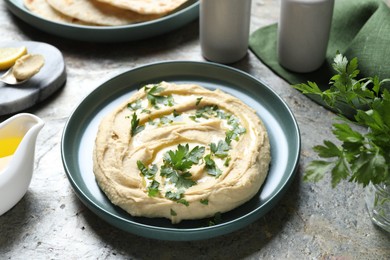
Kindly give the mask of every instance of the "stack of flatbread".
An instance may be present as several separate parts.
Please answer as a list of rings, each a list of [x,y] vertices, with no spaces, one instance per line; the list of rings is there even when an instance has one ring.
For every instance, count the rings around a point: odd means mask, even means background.
[[[116,26],[136,23],[148,21],[156,19],[166,15],[172,12],[189,0],[24,0],[25,6],[32,12],[42,17],[53,21],[86,25],[107,26]]]

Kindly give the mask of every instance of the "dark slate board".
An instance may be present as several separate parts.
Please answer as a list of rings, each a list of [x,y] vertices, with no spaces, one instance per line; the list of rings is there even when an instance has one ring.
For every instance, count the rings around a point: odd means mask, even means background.
[[[45,64],[39,72],[29,80],[26,82],[16,86],[10,86],[0,81],[0,116],[11,114],[24,110],[31,107],[48,98],[64,85],[66,81],[66,70],[64,60],[61,52],[53,46],[42,42],[24,41],[20,41],[16,42],[0,42],[0,48],[26,46],[29,54],[40,54],[44,56],[45,60]],[[5,71],[0,71],[0,75],[4,75]]]

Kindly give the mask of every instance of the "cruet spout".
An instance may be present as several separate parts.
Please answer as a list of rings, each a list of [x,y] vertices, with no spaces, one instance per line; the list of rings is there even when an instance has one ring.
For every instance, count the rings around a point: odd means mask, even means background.
[[[44,121],[38,117],[34,115],[26,113],[20,113],[0,123],[0,215],[6,212],[14,206],[25,194],[30,184],[33,174],[35,154],[35,147],[38,134],[44,125]]]

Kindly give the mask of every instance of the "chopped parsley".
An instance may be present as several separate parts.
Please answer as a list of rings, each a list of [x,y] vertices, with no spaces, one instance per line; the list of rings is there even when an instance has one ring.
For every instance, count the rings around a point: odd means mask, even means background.
[[[200,203],[204,205],[208,205],[209,201],[208,199],[202,199],[201,198]]]
[[[164,125],[171,124],[173,121],[170,117],[166,116],[164,116],[160,118],[160,124],[158,125]]]
[[[139,123],[140,121],[137,116],[135,112],[134,111],[131,121],[131,136],[133,136],[142,131],[143,129],[144,131],[145,126],[139,126]]]
[[[187,172],[182,173],[179,171],[169,166],[163,165],[160,172],[161,176],[166,177],[171,183],[175,184],[175,187],[179,189],[182,188],[188,188],[196,184],[196,182],[191,179],[191,173]]]
[[[142,175],[148,179],[151,179],[152,181],[148,187],[147,189],[148,191],[148,196],[153,197],[158,195],[159,193],[159,187],[160,183],[154,180],[154,178],[158,170],[158,168],[156,164],[153,164],[148,167],[146,167],[139,159],[137,162],[137,166],[140,171]]]
[[[165,197],[171,200],[177,201],[181,199],[182,199],[184,191],[180,190],[181,191],[173,192],[175,191],[170,191],[166,192]]]
[[[222,223],[222,214],[219,212],[218,212],[214,215],[213,219],[209,220],[208,225],[211,226],[212,226]]]
[[[229,156],[225,159],[224,166],[227,167],[228,167],[230,163],[231,159],[231,157]]]
[[[231,127],[231,129],[227,131],[226,130],[226,135],[225,142],[229,144],[230,144],[232,140],[238,140],[239,136],[245,133],[246,133],[246,129],[240,125],[238,118],[231,116],[228,121],[228,123]]]
[[[229,145],[226,141],[221,140],[217,143],[219,144],[211,143],[210,146],[211,151],[216,157],[221,158],[226,158],[228,155],[228,151],[230,150],[230,146]]]
[[[158,85],[154,85],[154,86],[150,88],[146,86],[145,87],[145,91],[147,94],[147,98],[150,104],[156,108],[158,108],[158,104],[161,104],[167,106],[173,106],[174,102],[172,95],[166,95],[168,96],[160,95],[160,93],[165,90],[164,89]]]
[[[167,152],[163,155],[163,160],[164,164],[161,166],[161,170],[160,172],[161,176],[166,178],[169,182],[175,184],[176,191],[170,191],[166,192],[165,197],[188,206],[188,202],[183,198],[185,190],[191,187],[197,183],[191,179],[192,175],[188,170],[195,164],[198,164],[202,158],[206,147],[195,146],[191,151],[188,144],[184,145],[179,144],[176,151],[171,150]]]
[[[158,169],[156,164],[152,164],[149,168],[144,165],[142,161],[138,160],[137,162],[137,166],[140,171],[142,175],[149,179],[153,179],[154,178],[156,173],[157,173]]]
[[[200,107],[196,109],[195,114],[189,117],[191,119],[196,122],[198,118],[202,118],[207,119],[214,117],[222,119],[227,119],[227,118],[229,114],[220,109],[219,109],[218,105],[209,105],[201,107]],[[202,98],[198,98],[197,101],[196,106],[198,106]]]
[[[179,144],[176,151],[170,150],[163,155],[163,164],[160,169],[160,176],[167,178],[165,179],[175,187],[165,193],[165,197],[178,203],[188,206],[190,204],[183,198],[185,190],[196,184],[196,181],[191,179],[192,176],[189,170],[194,164],[198,164],[203,157],[205,151],[205,147],[197,146],[190,150],[189,148],[189,144],[183,145]],[[150,165],[149,167],[144,165],[144,163],[139,160],[137,162],[137,166],[141,173],[144,177],[153,180],[148,188],[148,196],[156,196],[159,192],[159,186],[161,184],[154,180],[155,176],[158,171],[158,167],[154,164]]]
[[[188,200],[187,202],[184,198],[183,199],[185,190],[183,189],[179,189],[177,192],[171,191],[166,192],[165,197],[169,199],[178,202],[176,203],[180,203],[186,206],[189,206]]]
[[[196,100],[196,101],[195,105],[198,106],[203,98],[204,97],[198,97]]]
[[[246,133],[246,129],[240,126],[237,126],[237,127],[227,131],[226,132],[225,142],[230,145],[231,141],[234,140],[238,141],[240,135]]]
[[[127,104],[127,108],[133,111],[135,111],[142,108],[141,99],[139,99],[134,102],[129,103]]]
[[[198,164],[202,157],[205,151],[205,147],[199,146],[194,147],[190,152],[189,148],[189,144],[183,145],[179,144],[176,151],[171,150],[164,154],[164,160],[165,164],[169,166],[175,170],[184,171],[189,169],[194,164]]]
[[[174,109],[173,112],[173,116],[176,117],[180,116],[180,113],[176,111],[178,110]]]
[[[154,180],[153,180],[149,186],[148,187],[148,196],[153,197],[157,196],[159,193],[159,187],[160,183]]]
[[[170,209],[170,212],[171,216],[177,216],[177,213],[172,209]]]
[[[200,108],[196,110],[195,115],[196,118],[203,118],[208,119],[211,117],[216,117],[218,109],[219,109],[217,105],[209,105]]]
[[[211,157],[211,154],[209,154],[204,157],[205,164],[205,168],[208,173],[209,174],[216,177],[216,178],[220,176],[222,173],[221,169],[219,169],[215,162]]]
[[[175,202],[180,203],[186,206],[189,206],[189,202],[186,200],[182,198],[182,199],[177,200],[177,201]]]
[[[144,109],[140,112],[142,113],[151,114],[151,110],[145,109]]]
[[[226,131],[226,136],[225,141],[229,146],[232,140],[238,140],[239,136],[245,133],[246,133],[246,129],[240,125],[239,119],[235,116],[222,110],[216,105],[208,105],[197,109],[195,112],[195,115],[189,117],[196,122],[196,119],[201,118],[208,119],[212,117],[215,117],[220,119],[227,120],[227,123],[230,127],[230,129]]]

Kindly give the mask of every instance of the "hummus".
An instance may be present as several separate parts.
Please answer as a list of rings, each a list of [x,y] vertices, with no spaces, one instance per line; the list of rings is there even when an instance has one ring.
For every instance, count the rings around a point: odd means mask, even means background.
[[[12,72],[17,81],[21,81],[26,80],[38,73],[43,66],[44,64],[44,58],[42,55],[38,54],[26,54],[20,58],[16,61],[14,66]]]
[[[211,91],[197,85],[183,84],[178,85],[165,82],[152,85],[147,85],[131,96],[129,100],[110,113],[101,121],[96,138],[93,156],[93,168],[98,184],[113,204],[117,205],[133,216],[162,217],[170,219],[174,224],[182,220],[207,218],[233,209],[251,199],[259,190],[267,176],[270,160],[270,146],[265,126],[253,110],[240,100],[219,90]]]

